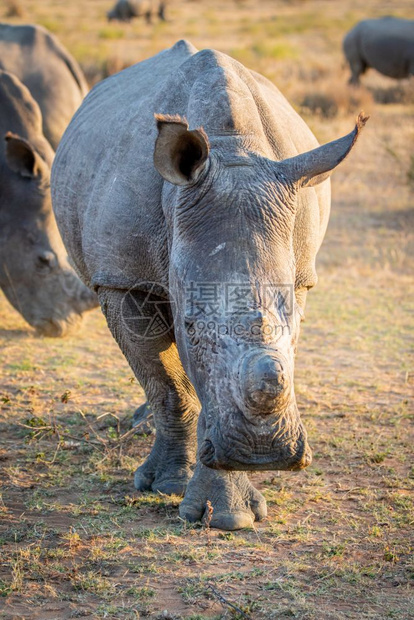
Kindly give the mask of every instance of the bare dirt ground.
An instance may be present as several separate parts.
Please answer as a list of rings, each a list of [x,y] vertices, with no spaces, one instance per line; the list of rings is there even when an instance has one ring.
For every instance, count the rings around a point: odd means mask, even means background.
[[[333,175],[333,206],[329,229],[318,260],[319,285],[310,293],[297,360],[296,393],[314,453],[313,465],[301,473],[261,473],[252,477],[269,502],[269,517],[253,529],[230,533],[186,524],[178,518],[178,498],[134,492],[131,475],[151,449],[152,437],[127,434],[133,410],[145,397],[109,333],[99,310],[89,314],[80,335],[62,340],[38,338],[1,296],[0,301],[0,479],[0,617],[48,620],[76,618],[299,619],[402,619],[414,618],[413,511],[413,336],[412,259],[414,252],[414,100],[411,86],[368,75],[359,94],[347,90],[340,48],[341,37],[361,17],[391,13],[389,2],[353,2],[178,2],[171,5],[168,24],[106,24],[104,14],[111,4],[98,0],[87,3],[27,0],[15,22],[39,21],[54,30],[87,70],[93,80],[131,60],[139,60],[186,36],[199,48],[208,45],[226,51],[274,80],[302,112],[321,143],[348,132],[361,102],[372,116],[353,155]],[[392,13],[413,18],[414,10],[407,0],[392,3]]]

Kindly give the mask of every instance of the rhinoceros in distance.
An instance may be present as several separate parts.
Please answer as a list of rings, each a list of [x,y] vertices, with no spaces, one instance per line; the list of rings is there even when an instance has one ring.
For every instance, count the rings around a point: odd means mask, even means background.
[[[294,357],[308,290],[316,284],[315,258],[326,230],[330,207],[330,173],[347,156],[367,118],[360,114],[355,129],[346,136],[321,147],[307,126],[272,83],[224,54],[210,49],[198,51],[188,42],[181,41],[165,51],[97,84],[84,101],[61,140],[52,171],[52,200],[58,225],[70,254],[86,284],[96,290],[109,327],[143,387],[155,419],[156,439],[150,455],[135,473],[135,488],[186,495],[180,507],[181,516],[192,521],[202,519],[209,499],[213,508],[211,526],[231,530],[247,526],[266,515],[266,501],[248,480],[246,470],[298,470],[311,463],[311,453],[296,404],[293,383]]]
[[[28,88],[32,96],[39,105],[43,119],[43,133],[55,151],[65,128],[88,91],[87,83],[81,69],[74,59],[53,35],[41,26],[33,25],[13,25],[0,23],[0,68],[17,76],[22,83]]]
[[[166,0],[118,0],[111,10],[107,12],[107,17],[108,21],[116,20],[120,21],[129,22],[136,17],[145,17],[146,21],[150,24],[153,15],[157,14],[161,21],[165,21],[165,16]]]
[[[385,76],[397,79],[406,78],[414,74],[414,20],[408,20],[392,17],[385,17],[377,19],[370,19],[359,22],[345,37],[343,43],[343,50],[352,74],[350,80],[350,84],[358,84],[360,76],[369,68],[373,68]]]
[[[39,333],[48,336],[61,336],[78,324],[82,313],[98,305],[96,295],[83,285],[68,262],[67,254],[59,234],[51,206],[50,185],[50,171],[54,155],[53,149],[43,134],[41,111],[27,88],[12,74],[0,70],[0,287],[9,301]]]

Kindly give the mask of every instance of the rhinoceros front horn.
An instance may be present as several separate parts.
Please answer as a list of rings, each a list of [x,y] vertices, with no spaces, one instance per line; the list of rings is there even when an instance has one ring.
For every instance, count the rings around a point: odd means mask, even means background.
[[[209,145],[207,136],[202,128],[189,131],[187,120],[179,116],[155,114],[155,118],[157,122],[158,133],[154,153],[154,166],[164,179],[175,185],[182,186],[190,185],[196,181],[204,169],[209,155]]]
[[[345,159],[355,144],[363,127],[369,118],[362,111],[357,118],[355,127],[353,131],[343,137],[312,150],[291,158],[276,163],[276,171],[285,176],[300,187],[307,187],[316,185],[327,179],[335,168]]]

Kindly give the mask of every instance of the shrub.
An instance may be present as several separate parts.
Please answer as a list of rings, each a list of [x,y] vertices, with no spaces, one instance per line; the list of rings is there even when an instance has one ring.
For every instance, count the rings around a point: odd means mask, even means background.
[[[410,104],[414,103],[414,79],[412,79],[407,83],[398,83],[394,86],[386,87],[373,87],[370,89],[373,97],[376,102],[382,104]]]
[[[347,115],[357,113],[362,109],[369,112],[374,105],[371,93],[366,88],[354,88],[343,82],[340,78],[334,79],[328,76],[315,84],[316,88],[303,94],[297,98],[300,107],[306,112],[330,119],[335,117],[339,114]]]
[[[410,155],[410,163],[407,172],[407,178],[408,184],[412,186],[414,189],[414,155]]]
[[[91,87],[98,82],[128,67],[133,63],[122,60],[119,56],[112,56],[100,62],[98,61],[86,63],[80,63],[90,88]]]
[[[18,0],[8,0],[6,3],[6,11],[5,16],[8,17],[20,17],[20,18],[24,17],[24,11],[22,6]]]
[[[306,93],[299,105],[305,110],[313,114],[318,115],[324,118],[332,118],[336,116],[338,112],[338,106],[333,96],[325,93],[317,92]]]

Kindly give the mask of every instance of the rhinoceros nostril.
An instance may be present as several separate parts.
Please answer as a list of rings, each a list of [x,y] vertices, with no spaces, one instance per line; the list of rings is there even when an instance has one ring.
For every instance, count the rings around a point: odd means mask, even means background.
[[[292,470],[298,470],[303,469],[310,465],[312,461],[312,451],[306,441],[300,448],[294,456],[291,467]]]

